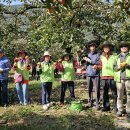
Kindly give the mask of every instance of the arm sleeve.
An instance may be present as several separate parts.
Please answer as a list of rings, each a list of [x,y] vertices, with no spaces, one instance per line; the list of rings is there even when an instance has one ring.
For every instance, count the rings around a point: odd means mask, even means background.
[[[74,60],[73,63],[73,65],[75,69],[78,68],[79,64],[77,60]]]
[[[97,64],[97,69],[100,70],[102,69],[102,63],[101,58],[98,65]]]
[[[113,66],[113,68],[116,72],[119,71],[117,63],[117,61],[115,59]]]
[[[2,70],[5,72],[7,72],[11,70],[11,65],[9,59],[7,63],[5,63],[5,68]]]
[[[100,61],[100,54],[97,54],[97,56],[96,60],[91,59],[91,63],[89,64],[94,65],[98,65]]]
[[[60,72],[63,72],[64,70],[63,64],[62,63],[58,63],[56,67]]]

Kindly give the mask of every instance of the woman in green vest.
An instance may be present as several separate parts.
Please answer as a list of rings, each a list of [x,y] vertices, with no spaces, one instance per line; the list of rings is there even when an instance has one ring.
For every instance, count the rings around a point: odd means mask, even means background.
[[[15,58],[13,68],[15,72],[14,79],[15,79],[16,87],[17,92],[20,104],[23,105],[27,105],[28,101],[28,89],[29,75],[29,71],[31,68],[29,64],[29,60],[27,54],[24,50],[20,51],[18,53],[18,58]]]
[[[123,116],[121,115],[125,113],[127,112],[129,121],[130,119],[130,56],[129,52],[130,44],[129,44],[125,42],[121,42],[119,46],[121,52],[117,57],[114,64],[114,68],[116,72],[115,73],[115,79],[117,87],[117,92],[118,96],[117,101],[117,107],[118,109],[117,116]],[[124,89],[126,89],[127,99],[126,108],[126,112],[125,111],[123,105]]]
[[[62,106],[64,105],[64,101],[65,93],[68,86],[70,93],[70,95],[71,99],[73,100],[75,99],[74,86],[75,72],[76,64],[77,64],[76,62],[72,60],[72,57],[69,53],[65,53],[63,56],[62,61],[60,60],[57,66],[57,68],[58,68],[61,73],[62,71],[61,78],[61,92],[60,101],[60,105]]]
[[[113,108],[115,114],[117,111],[117,93],[116,82],[114,80],[114,71],[113,66],[116,55],[113,54],[112,51],[114,47],[111,42],[106,41],[102,46],[101,44],[101,48],[103,51],[101,57],[100,55],[101,64],[100,62],[101,66],[100,64],[101,72],[101,76],[103,87],[103,107],[102,111],[110,111],[109,95],[109,88],[111,89],[113,98],[113,105],[114,103]]]
[[[41,70],[42,68],[41,72],[42,70],[40,77],[40,79],[42,83],[42,99],[43,109],[46,110],[51,106],[50,99],[52,88],[52,84],[54,80],[54,69],[55,67],[52,61],[51,60],[51,56],[49,52],[47,50],[44,54],[43,58],[44,60],[41,64]]]

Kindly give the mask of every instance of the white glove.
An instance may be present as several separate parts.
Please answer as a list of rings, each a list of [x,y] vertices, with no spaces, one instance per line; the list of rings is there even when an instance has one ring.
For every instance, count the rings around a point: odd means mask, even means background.
[[[14,66],[17,66],[17,63],[15,61]]]
[[[4,69],[0,68],[0,72],[3,72],[3,70]]]
[[[82,58],[87,62],[91,63],[91,60],[87,57]]]

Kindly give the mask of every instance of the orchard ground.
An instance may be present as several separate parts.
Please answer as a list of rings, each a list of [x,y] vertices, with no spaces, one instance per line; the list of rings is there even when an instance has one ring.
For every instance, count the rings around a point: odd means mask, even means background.
[[[69,92],[67,89],[66,96],[66,101],[64,106],[60,107],[59,103],[60,89],[60,82],[58,78],[54,83],[53,85],[53,89],[51,99],[52,100],[54,104],[49,110],[45,111],[42,109],[41,100],[41,85],[40,81],[32,80],[29,85],[29,105],[25,106],[19,106],[18,101],[14,83],[9,83],[9,98],[10,104],[7,108],[1,107],[0,108],[0,130],[130,130],[130,123],[126,122],[126,117],[117,118],[114,114],[112,110],[110,111],[112,112],[102,112],[101,110],[97,111],[93,108],[87,108],[87,85],[86,80],[80,79],[75,81],[75,92],[77,100],[81,100],[83,103],[83,110],[80,112],[74,112],[70,110],[71,101],[70,100],[69,96]],[[112,98],[111,100],[111,105],[112,103]]]

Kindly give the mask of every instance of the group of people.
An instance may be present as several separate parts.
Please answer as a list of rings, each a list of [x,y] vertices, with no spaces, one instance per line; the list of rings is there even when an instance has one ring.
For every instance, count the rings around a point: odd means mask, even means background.
[[[74,88],[74,79],[76,64],[78,62],[72,61],[72,56],[66,53],[63,56],[57,63],[55,63],[51,60],[51,56],[49,52],[47,51],[46,51],[43,56],[42,60],[43,61],[36,65],[39,68],[40,78],[42,85],[42,99],[43,109],[48,109],[52,104],[50,103],[50,99],[52,88],[52,84],[54,80],[54,70],[57,68],[60,72],[64,72],[62,74],[61,88],[61,92],[60,105],[63,106],[64,104],[64,102],[65,92],[68,85],[71,94],[71,98],[75,99]],[[14,77],[16,85],[17,95],[18,93],[19,103],[22,105],[27,105],[28,101],[28,91],[29,73],[31,67],[29,63],[29,59],[26,52],[22,50],[17,53],[18,57],[14,59],[13,69],[15,72]],[[32,68],[33,70],[33,65]]]
[[[92,41],[87,44],[88,52],[84,58],[86,66],[86,73],[88,89],[88,108],[93,106],[92,92],[94,87],[96,98],[96,105],[95,107],[97,111],[101,108],[100,103],[100,82],[102,79],[103,93],[103,106],[102,111],[110,111],[109,92],[109,88],[111,89],[113,98],[113,110],[115,114],[119,117],[126,113],[129,120],[130,118],[130,56],[129,51],[130,45],[125,42],[121,42],[118,47],[120,52],[118,53],[114,53],[114,48],[113,44],[107,41],[99,47],[102,51],[102,55],[96,50],[97,46],[96,41]],[[70,53],[65,53],[56,63],[52,61],[52,55],[47,51],[44,53],[42,62],[39,62],[38,67],[40,78],[42,86],[42,101],[43,109],[46,110],[51,106],[51,96],[52,86],[54,79],[54,70],[57,69],[61,74],[61,84],[60,105],[63,106],[64,104],[65,93],[68,86],[69,89],[71,100],[75,100],[74,82],[75,78],[75,73],[78,66],[78,63],[73,57]],[[14,76],[19,102],[22,105],[28,105],[28,90],[29,76],[29,72],[31,68],[27,54],[24,50],[17,52],[17,58],[15,58],[14,63],[12,68],[15,72]],[[0,101],[2,105],[8,105],[8,73],[11,69],[10,63],[8,59],[5,55],[3,49],[0,49]],[[126,107],[126,111],[123,104],[124,94],[124,90],[126,91],[127,100]]]
[[[99,110],[100,108],[100,81],[102,81],[103,91],[103,107],[102,111],[110,111],[109,93],[109,89],[111,89],[113,98],[113,109],[115,114],[119,117],[120,117],[124,114],[126,114],[128,115],[128,119],[130,119],[130,57],[129,50],[130,46],[129,44],[125,42],[121,42],[118,47],[119,53],[116,53],[112,50],[114,50],[114,45],[111,43],[107,41],[99,47],[102,51],[102,54],[99,54],[96,49],[97,47],[96,42],[92,42],[88,45],[89,51],[89,52],[85,58],[83,59],[86,61],[87,65],[87,74],[88,94],[89,96],[88,101],[88,105],[90,108],[93,104],[92,93],[93,86],[95,90],[96,100],[96,110]],[[124,90],[126,91],[127,101],[126,106],[126,110],[123,104],[124,94]]]

